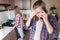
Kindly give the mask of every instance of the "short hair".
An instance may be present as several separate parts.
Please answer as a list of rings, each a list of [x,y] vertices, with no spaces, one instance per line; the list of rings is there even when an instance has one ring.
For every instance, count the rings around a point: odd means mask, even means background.
[[[42,9],[47,13],[46,7],[45,7],[45,3],[42,0],[39,0],[37,1],[33,4],[33,9],[35,9],[38,8],[39,6],[42,6]],[[43,6],[42,5],[43,5]]]
[[[46,4],[42,1],[36,1],[33,5],[34,10],[35,9],[43,4],[45,5]]]
[[[19,8],[18,6],[15,6],[14,9]]]
[[[47,14],[46,6],[45,8],[45,3],[41,0],[36,1],[33,5],[33,9],[35,9],[41,6],[43,7],[42,8]],[[35,15],[34,17],[35,21],[38,21],[38,17]],[[44,6],[42,6],[42,5],[43,5]]]

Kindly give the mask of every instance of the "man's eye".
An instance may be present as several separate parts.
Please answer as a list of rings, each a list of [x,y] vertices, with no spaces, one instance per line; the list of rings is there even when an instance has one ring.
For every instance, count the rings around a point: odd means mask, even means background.
[[[37,12],[38,15],[40,12]]]

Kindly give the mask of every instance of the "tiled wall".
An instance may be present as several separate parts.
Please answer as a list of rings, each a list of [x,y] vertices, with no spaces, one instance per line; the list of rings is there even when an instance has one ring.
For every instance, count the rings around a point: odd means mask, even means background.
[[[7,21],[8,17],[7,18],[6,12],[0,12],[0,24],[1,24]]]
[[[15,17],[15,11],[13,10],[10,11],[0,12],[0,24],[1,24],[7,21],[8,19],[12,19],[12,21]],[[29,16],[30,10],[21,10],[20,9],[21,13],[26,14],[28,15],[26,16]],[[29,17],[27,17],[27,18],[28,18]]]

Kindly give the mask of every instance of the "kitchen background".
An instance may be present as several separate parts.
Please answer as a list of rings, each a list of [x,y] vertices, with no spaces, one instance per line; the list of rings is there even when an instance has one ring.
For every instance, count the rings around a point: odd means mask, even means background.
[[[22,14],[26,14],[26,18],[28,19],[30,13],[32,8],[32,6],[36,0],[0,0],[0,25],[1,25],[7,21],[9,19],[14,20],[15,14],[14,15],[15,11],[13,9],[14,6],[17,5],[22,9],[20,10]],[[43,0],[46,4],[46,8],[47,8],[49,15],[51,11],[50,10],[49,11],[50,7],[55,6],[57,8],[56,11],[58,13],[56,13],[58,16],[58,29],[60,26],[60,0]],[[60,37],[60,32],[59,34],[59,39]],[[2,5],[1,6],[1,4],[2,4]],[[9,6],[10,5],[12,6]],[[10,10],[9,11],[9,9],[10,9]]]

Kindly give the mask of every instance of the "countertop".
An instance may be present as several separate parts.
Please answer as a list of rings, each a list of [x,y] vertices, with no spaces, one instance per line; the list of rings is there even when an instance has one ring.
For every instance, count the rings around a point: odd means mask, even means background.
[[[15,27],[10,27],[6,26],[2,29],[0,29],[0,40],[1,40],[7,36]],[[58,38],[60,38],[60,29],[59,31]],[[60,28],[60,23],[59,26]]]
[[[1,40],[7,36],[15,27],[6,27],[8,26],[4,27],[3,29],[0,29],[0,40]]]

